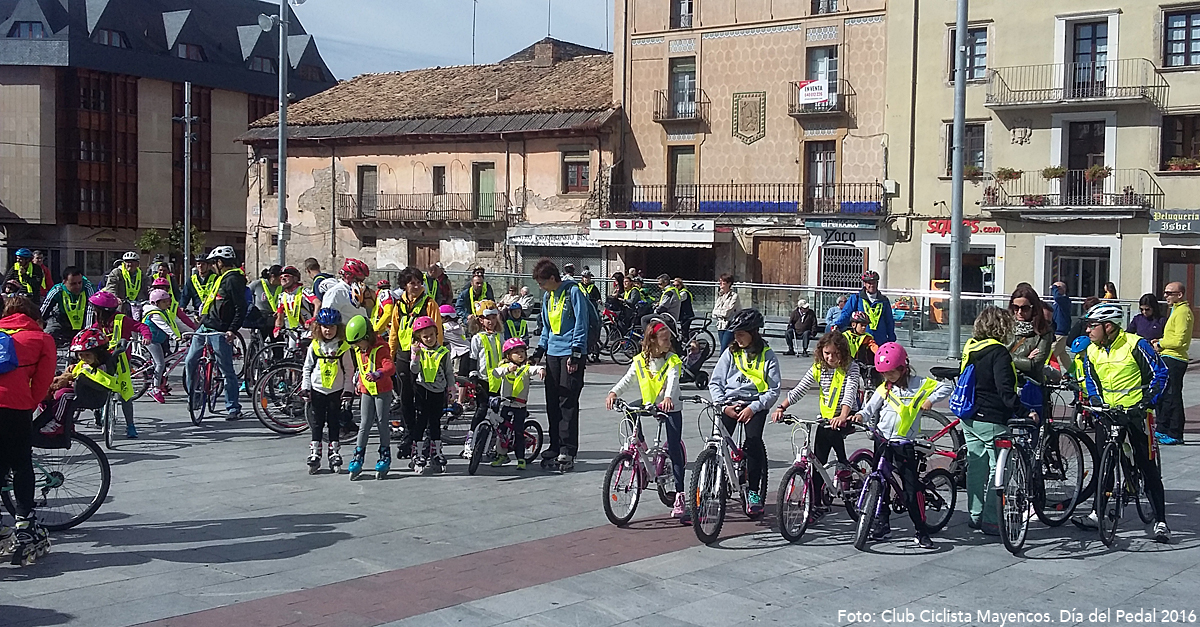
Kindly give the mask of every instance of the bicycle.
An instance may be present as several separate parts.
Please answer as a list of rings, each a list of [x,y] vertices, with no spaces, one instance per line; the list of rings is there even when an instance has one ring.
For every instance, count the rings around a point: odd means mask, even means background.
[[[629,329],[623,334],[615,338],[610,345],[610,357],[614,363],[625,366],[630,365],[637,353],[641,351],[643,336],[642,332],[635,327]]]
[[[1125,440],[1129,434],[1128,422],[1142,419],[1127,409],[1112,407],[1105,404],[1098,407],[1092,406],[1087,410],[1095,414],[1105,429],[1107,434],[1102,450],[1095,496],[1095,507],[1098,519],[1100,538],[1106,547],[1112,548],[1126,502],[1132,501],[1140,519],[1146,524],[1156,522],[1153,507],[1144,497],[1144,479],[1133,457],[1132,446]],[[1156,438],[1150,437],[1150,457],[1158,464],[1161,472],[1161,462]]]
[[[694,462],[689,485],[688,500],[694,530],[699,540],[705,544],[711,544],[718,539],[726,513],[726,502],[732,493],[737,493],[744,512],[750,520],[757,520],[763,514],[750,512],[748,494],[752,488],[762,494],[766,493],[768,479],[767,467],[763,468],[760,484],[756,486],[749,486],[745,452],[736,442],[719,418],[723,413],[724,405],[707,400],[699,396],[694,396],[684,401],[702,405],[701,416],[709,413],[713,424],[712,433]],[[734,432],[743,429],[739,422]]]
[[[798,542],[811,523],[814,507],[822,504],[829,505],[834,498],[841,500],[850,518],[857,521],[860,515],[857,506],[857,498],[867,474],[871,471],[873,453],[864,449],[857,451],[850,457],[851,462],[849,470],[837,471],[838,464],[836,459],[826,464],[821,464],[811,446],[815,439],[816,428],[828,425],[828,419],[801,419],[785,413],[779,422],[793,426],[791,439],[794,461],[781,480],[777,498],[777,514],[780,533],[785,540],[792,543]],[[820,494],[814,494],[814,482],[818,474],[822,480],[823,488]],[[801,443],[797,444],[797,434],[804,434]],[[814,504],[814,499],[821,501]]]
[[[693,318],[690,325],[694,325],[699,319],[704,321],[699,327],[689,326],[688,333],[681,338],[681,343],[685,348],[694,340],[698,340],[706,342],[708,347],[715,348],[719,346],[715,337],[710,329],[713,321],[710,313],[706,313],[702,318]]]
[[[1051,395],[1051,423],[1058,427],[1064,427],[1072,432],[1087,452],[1083,459],[1084,474],[1086,481],[1077,500],[1084,501],[1094,494],[1096,479],[1095,469],[1099,466],[1099,451],[1095,439],[1088,433],[1095,433],[1095,425],[1089,413],[1085,410],[1086,404],[1083,392],[1078,382],[1068,374],[1060,374],[1054,369],[1047,367],[1047,377],[1044,385]],[[1062,398],[1064,392],[1070,396],[1070,411],[1066,411],[1067,404]]]
[[[196,426],[200,426],[207,413],[215,413],[215,403],[224,390],[224,376],[214,376],[214,370],[220,369],[215,352],[209,342],[205,339],[195,373],[186,373],[187,377],[198,376],[200,384],[196,386],[196,381],[188,381],[188,409],[191,422]],[[202,338],[224,336],[225,332],[195,332],[193,336]]]
[[[244,379],[247,385],[251,390],[260,377],[268,370],[285,362],[303,365],[304,357],[304,351],[308,345],[304,337],[305,329],[298,328],[281,330],[279,340],[259,346],[246,361],[244,372]]]
[[[256,416],[263,425],[272,431],[284,435],[301,433],[309,428],[306,413],[307,401],[300,395],[303,379],[303,368],[301,364],[293,362],[285,362],[269,369],[258,378],[252,389],[252,402]]]
[[[663,444],[663,432],[668,415],[653,405],[647,406],[629,404],[618,398],[613,406],[624,415],[619,427],[620,437],[624,444],[620,452],[611,460],[604,477],[604,512],[610,522],[620,528],[631,520],[640,501],[641,493],[651,484],[655,485],[661,502],[668,507],[674,507],[675,493],[667,487],[674,486],[674,476],[667,448]],[[658,433],[653,445],[647,446],[642,433],[641,421],[642,417],[654,417],[658,422]],[[682,454],[686,459],[686,448]]]
[[[912,443],[919,462],[917,500],[925,512],[925,523],[929,533],[936,533],[948,524],[956,504],[957,492],[953,477],[946,469],[938,468],[925,472],[926,462],[934,447],[927,440],[902,438],[889,439],[874,426],[866,426],[867,430],[875,440],[887,445]],[[874,469],[865,479],[856,505],[860,513],[854,537],[854,548],[864,550],[871,528],[884,507],[890,507],[893,512],[900,513],[907,511],[903,487],[895,475],[893,466],[885,455],[881,455],[875,460]],[[885,481],[891,489],[891,503],[882,502],[882,492]],[[931,512],[937,515],[935,519],[928,516]]]
[[[131,361],[131,376],[135,382],[146,381],[146,387],[138,392],[139,386],[135,385],[135,397],[131,400],[138,400],[147,392],[154,379],[155,366],[152,360],[146,360],[135,367]],[[189,343],[180,342],[177,349],[166,357],[167,366],[163,374],[164,382],[185,359],[189,349]],[[190,334],[186,334],[184,338],[190,338]]]
[[[33,448],[33,462],[35,477],[35,508],[40,522],[48,531],[60,531],[72,528],[87,520],[100,508],[107,496],[111,485],[111,470],[108,458],[100,447],[91,438],[73,431],[70,436],[70,446],[65,449]],[[15,505],[12,495],[11,473],[0,478],[0,499],[8,512],[15,517]]]
[[[468,466],[469,475],[475,475],[480,463],[485,457],[494,460],[497,444],[512,452],[514,438],[511,429],[499,429],[504,422],[499,409],[490,407],[486,419],[477,425],[472,435],[472,453]],[[536,459],[543,446],[543,430],[539,422],[533,418],[527,418],[522,425],[525,445],[524,458],[527,464]],[[504,402],[516,402],[516,399],[506,398]],[[511,428],[516,429],[515,423]]]

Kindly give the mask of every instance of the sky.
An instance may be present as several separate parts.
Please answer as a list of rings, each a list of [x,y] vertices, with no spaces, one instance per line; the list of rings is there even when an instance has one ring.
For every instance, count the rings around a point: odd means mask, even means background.
[[[338,79],[348,79],[361,74],[407,70],[426,67],[471,64],[472,0],[308,0],[302,5],[294,5],[294,10],[308,33],[312,34],[326,63]],[[478,0],[476,22],[476,59],[478,63],[493,63],[547,36],[547,4],[551,6],[550,33],[554,38],[611,51],[612,0]]]

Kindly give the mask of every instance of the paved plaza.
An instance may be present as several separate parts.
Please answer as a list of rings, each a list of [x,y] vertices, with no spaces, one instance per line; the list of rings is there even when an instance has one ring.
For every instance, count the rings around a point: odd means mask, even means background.
[[[992,625],[1116,623],[1119,612],[1156,611],[1157,622],[1182,609],[1185,622],[1200,620],[1200,541],[1196,534],[1200,508],[1200,372],[1187,378],[1192,430],[1189,445],[1164,448],[1163,468],[1173,544],[1155,545],[1129,509],[1115,551],[1070,524],[1052,529],[1034,522],[1024,556],[1012,557],[999,542],[968,530],[963,492],[950,526],[935,536],[936,551],[913,547],[907,515],[893,516],[893,539],[856,552],[851,543],[852,526],[837,508],[793,546],[773,528],[773,492],[765,521],[754,524],[734,510],[716,546],[701,546],[691,530],[668,518],[669,511],[648,493],[628,529],[612,527],[601,510],[602,473],[619,446],[616,414],[603,409],[603,395],[624,369],[607,365],[589,368],[581,424],[581,450],[575,471],[566,475],[483,466],[478,475],[468,477],[466,461],[454,457],[445,476],[413,477],[399,461],[389,480],[349,482],[347,475],[306,474],[307,435],[278,437],[253,419],[230,423],[217,419],[194,429],[178,396],[164,407],[147,400],[136,404],[142,440],[121,442],[110,454],[114,478],[109,500],[90,521],[53,537],[53,552],[31,567],[0,566],[0,626],[111,627],[147,624],[179,627],[376,626],[631,626],[834,625],[879,623]],[[772,492],[790,459],[789,427],[767,425]],[[695,404],[686,406],[684,434],[691,458],[702,446]],[[810,360],[782,356],[786,385],[798,379]],[[812,414],[817,406],[810,396],[796,413]],[[540,401],[532,412],[546,424]]]

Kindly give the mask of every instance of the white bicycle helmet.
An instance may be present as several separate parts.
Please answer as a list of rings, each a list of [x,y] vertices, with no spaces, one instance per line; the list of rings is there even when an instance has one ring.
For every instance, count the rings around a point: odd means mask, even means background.
[[[136,252],[130,251],[123,254],[122,259],[123,262],[140,262],[140,255]]]
[[[218,246],[211,251],[207,258],[209,260],[222,259],[231,260],[235,259],[236,255],[232,246]]]
[[[1094,306],[1085,314],[1084,319],[1093,322],[1111,322],[1119,325],[1124,322],[1125,316],[1124,310],[1118,305],[1110,303],[1101,303]]]

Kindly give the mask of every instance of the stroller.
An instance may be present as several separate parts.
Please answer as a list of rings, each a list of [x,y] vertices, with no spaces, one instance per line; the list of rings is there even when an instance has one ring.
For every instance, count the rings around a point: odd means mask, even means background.
[[[696,334],[687,343],[682,352],[683,368],[680,379],[680,384],[694,383],[698,389],[704,390],[709,382],[709,374],[702,368],[715,352],[715,347],[711,345],[706,337]]]

